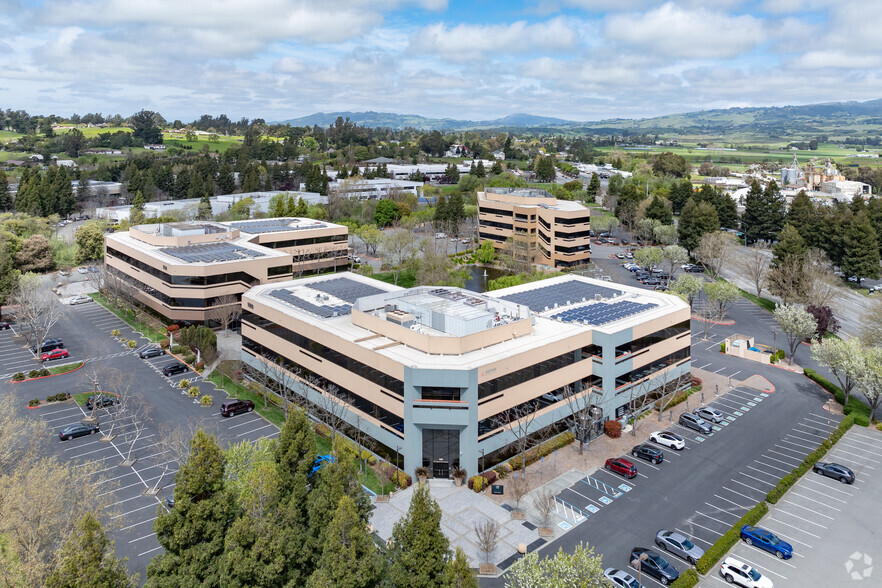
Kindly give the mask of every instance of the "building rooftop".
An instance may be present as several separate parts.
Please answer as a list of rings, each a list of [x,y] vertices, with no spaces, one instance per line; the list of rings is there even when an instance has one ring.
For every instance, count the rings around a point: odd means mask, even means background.
[[[260,257],[265,257],[265,252],[254,249],[250,249],[227,242],[221,242],[175,247],[167,247],[158,250],[161,252],[174,257],[187,263],[206,263],[235,261]]]
[[[270,219],[260,219],[225,223],[234,229],[238,229],[243,233],[253,234],[299,230],[326,228],[333,225],[324,222],[306,218],[274,218]]]
[[[577,280],[569,280],[547,285],[545,281],[534,283],[534,288],[528,289],[499,297],[499,298],[527,306],[534,312],[539,312],[588,301],[606,300],[625,295],[623,291],[594,283]]]
[[[509,187],[489,187],[485,189],[485,193],[496,194],[506,194],[521,197],[549,199],[556,199],[553,195],[547,191],[542,189],[537,189]]]

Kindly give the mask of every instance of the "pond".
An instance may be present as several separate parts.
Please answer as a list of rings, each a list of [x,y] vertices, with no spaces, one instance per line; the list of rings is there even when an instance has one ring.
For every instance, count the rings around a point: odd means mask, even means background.
[[[468,266],[469,276],[465,284],[466,289],[476,292],[484,292],[488,290],[489,285],[489,281],[510,274],[508,270],[490,267]]]

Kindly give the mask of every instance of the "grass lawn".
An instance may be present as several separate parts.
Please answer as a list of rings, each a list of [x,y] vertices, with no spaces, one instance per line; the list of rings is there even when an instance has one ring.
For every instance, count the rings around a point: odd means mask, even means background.
[[[397,285],[406,288],[410,288],[416,286],[416,272],[409,270],[400,272]],[[392,272],[384,272],[380,273],[375,273],[370,276],[373,278],[390,284],[394,284],[394,277]]]
[[[744,298],[752,302],[758,306],[769,312],[774,312],[775,308],[775,302],[764,298],[758,297],[743,290],[739,288],[739,290]]]
[[[84,392],[73,395],[73,398],[76,403],[81,406],[85,406],[88,400],[88,398],[94,395],[94,392]],[[102,394],[106,396],[112,393],[102,392]],[[112,394],[118,398],[119,398],[119,394]]]
[[[92,297],[95,301],[102,305],[128,324],[134,329],[142,333],[155,343],[168,338],[167,332],[157,330],[143,322],[138,321],[133,313],[121,310],[110,304],[106,297],[98,293],[91,293],[87,295]]]
[[[133,129],[129,127],[107,127],[109,128],[79,126],[78,128],[86,138],[94,138],[103,133],[108,133],[113,134],[120,131],[128,133],[132,133]],[[65,134],[73,129],[70,128],[63,128],[61,129],[55,129],[55,133],[59,135]]]
[[[81,362],[77,362],[69,364],[50,367],[47,369],[53,374],[61,374],[70,372],[84,365],[84,362],[80,361]]]
[[[218,387],[223,389],[232,397],[250,400],[255,403],[255,410],[281,429],[285,419],[283,410],[271,403],[265,409],[263,398],[215,370],[206,378]],[[374,471],[369,467],[365,466],[360,478],[361,483],[375,493],[380,494],[383,489]],[[317,451],[317,455],[331,454],[332,449],[330,440],[316,434],[315,439]]]

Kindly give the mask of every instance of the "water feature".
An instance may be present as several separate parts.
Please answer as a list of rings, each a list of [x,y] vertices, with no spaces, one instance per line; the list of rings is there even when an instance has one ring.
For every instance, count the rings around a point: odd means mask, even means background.
[[[465,288],[475,292],[484,292],[488,290],[490,281],[509,274],[510,272],[507,270],[490,267],[473,266],[468,266],[469,276],[466,281]]]

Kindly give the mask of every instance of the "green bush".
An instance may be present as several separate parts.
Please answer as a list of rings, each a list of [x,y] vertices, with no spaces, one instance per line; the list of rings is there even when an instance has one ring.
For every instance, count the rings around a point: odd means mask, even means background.
[[[400,470],[396,470],[392,477],[392,482],[396,484],[397,487],[404,489],[412,485],[412,477],[404,472]]]
[[[36,369],[32,369],[28,374],[28,378],[36,378],[40,376],[40,371]]]
[[[22,381],[26,379],[26,375],[22,372],[18,372],[13,375],[12,380],[17,382]]]
[[[29,407],[34,407],[39,406],[40,400],[35,398],[27,402]]]
[[[194,398],[195,398],[199,397],[200,393],[200,392],[199,388],[195,386],[192,386],[187,389],[187,393],[189,397]]]
[[[114,329],[111,331],[111,335],[114,337],[118,337],[120,336],[120,332],[118,329]]]
[[[725,342],[722,342],[720,345],[720,349],[721,353],[725,353],[726,351],[726,346]]]
[[[171,353],[176,355],[180,354],[184,352],[186,348],[180,345],[173,345],[171,348]]]
[[[860,426],[865,427],[869,427],[870,422],[869,420],[869,416],[864,414],[854,414],[854,424]]]
[[[690,588],[698,584],[700,579],[696,571],[692,568],[687,568],[679,577],[679,578],[670,584],[671,588]]]
[[[331,434],[330,430],[327,426],[322,423],[316,423],[314,427],[315,433],[324,438],[330,438]]]
[[[39,376],[47,376],[51,375],[51,373],[48,368],[43,368],[39,370]]]
[[[360,460],[365,461],[369,464],[367,465],[372,465],[376,464],[376,458],[371,452],[365,449],[360,452]]]
[[[841,388],[828,380],[810,368],[805,368],[804,373],[805,375],[820,385],[826,390],[832,394],[833,394],[837,402],[841,405],[845,405],[845,395]]]
[[[756,525],[769,510],[765,502],[760,502],[754,508],[749,511],[717,540],[705,553],[696,564],[697,572],[703,575],[706,574],[715,567],[718,562],[740,539],[740,530],[743,525]]]
[[[186,389],[190,387],[190,382],[188,379],[184,379],[179,382],[178,388],[182,389]]]
[[[130,349],[134,349],[136,346],[137,348],[137,341],[135,340],[128,340],[127,343],[127,347]]]
[[[667,410],[672,408],[685,401],[691,395],[701,390],[701,384],[697,385],[694,385],[687,389],[677,392],[672,400],[668,404],[664,405],[662,404],[663,398],[655,402],[655,410],[661,410],[663,405],[665,410]]]
[[[200,398],[200,405],[208,407],[212,406],[213,402],[213,397],[210,395],[205,395]]]
[[[191,353],[183,356],[184,363],[191,364],[195,363],[196,355]]]
[[[473,490],[476,492],[482,492],[487,486],[487,482],[486,478],[481,475],[477,475],[472,477],[468,479],[468,488]]]
[[[574,433],[566,432],[558,436],[526,451],[525,457],[527,466],[539,460],[543,457],[552,453],[556,450],[572,443],[575,439]],[[521,455],[517,455],[508,462],[512,470],[522,470]]]

